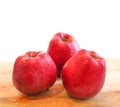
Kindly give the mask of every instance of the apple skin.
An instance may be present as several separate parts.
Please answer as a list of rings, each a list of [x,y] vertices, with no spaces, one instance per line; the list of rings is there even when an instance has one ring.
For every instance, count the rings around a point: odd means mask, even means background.
[[[17,58],[14,63],[14,65],[12,77],[13,83],[16,88],[17,89],[21,92],[25,94],[32,95],[36,94],[45,90],[52,86],[56,80],[57,76],[57,68],[54,62],[51,57],[50,57],[48,53],[43,52],[29,51],[25,54],[17,57]]]
[[[65,64],[62,69],[61,73],[63,85],[67,92],[69,96],[80,99],[86,99],[90,98],[94,96],[98,93],[99,93],[102,88],[104,84],[106,73],[106,64],[105,59],[99,56],[95,51],[91,51],[83,49],[82,49],[79,51],[70,58]]]
[[[60,32],[56,33],[50,41],[49,44],[47,52],[48,52],[48,53],[52,58],[56,64],[58,71],[58,77],[60,77],[61,71],[62,68],[65,63],[69,58],[73,56],[73,54],[75,54],[79,49],[80,51],[80,49],[79,45],[75,39],[72,35],[65,33]]]

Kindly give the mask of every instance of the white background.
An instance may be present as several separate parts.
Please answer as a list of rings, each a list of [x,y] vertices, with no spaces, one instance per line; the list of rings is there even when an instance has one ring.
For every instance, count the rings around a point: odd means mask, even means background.
[[[15,60],[17,56],[23,54],[28,51],[46,51],[50,40],[53,36],[55,33],[60,32],[68,33],[74,36],[78,42],[81,48],[83,48],[96,51],[97,53],[106,58],[116,58],[120,57],[120,44],[119,40],[120,32],[120,1],[118,0],[0,0],[0,61],[8,61]]]

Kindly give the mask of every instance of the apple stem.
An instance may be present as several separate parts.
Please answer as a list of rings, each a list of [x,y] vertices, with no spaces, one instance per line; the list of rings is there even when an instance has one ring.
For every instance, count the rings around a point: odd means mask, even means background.
[[[48,89],[45,90],[49,91],[49,87]]]

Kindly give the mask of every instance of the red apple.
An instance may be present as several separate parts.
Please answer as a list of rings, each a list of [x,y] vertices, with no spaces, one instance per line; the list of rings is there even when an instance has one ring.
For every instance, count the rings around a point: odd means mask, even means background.
[[[12,74],[13,83],[16,88],[17,89],[21,92],[25,94],[31,95],[36,94],[45,90],[52,86],[56,80],[57,76],[57,69],[55,64],[51,57],[46,53],[44,52],[40,52],[30,51],[25,54],[17,57],[17,58],[14,64],[13,75]]]
[[[60,78],[60,72],[63,66],[68,59],[73,56],[73,54],[77,52],[80,48],[77,42],[73,37],[72,35],[65,33],[63,33],[59,32],[58,34],[57,32],[51,40],[48,47],[48,51],[47,51],[52,58],[56,64],[58,71],[58,75]]]
[[[101,57],[94,51],[90,51],[83,49],[82,49],[75,54],[67,61],[63,67],[61,72],[63,84],[68,94],[69,95],[76,98],[82,99],[86,99],[94,96],[98,93],[99,93],[102,88],[104,84],[106,71],[106,64],[105,59]]]

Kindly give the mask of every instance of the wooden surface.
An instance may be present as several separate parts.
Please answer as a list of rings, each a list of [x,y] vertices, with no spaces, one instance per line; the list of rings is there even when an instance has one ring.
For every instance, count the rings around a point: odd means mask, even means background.
[[[38,95],[34,96],[26,96],[17,91],[13,85],[11,74],[12,76],[13,63],[9,62],[0,62],[0,107],[120,107],[120,59],[107,59],[107,69],[106,80],[103,89],[100,91],[101,92],[94,97],[86,100],[80,100],[73,98],[69,97],[64,89],[62,85],[61,80],[57,80],[55,84],[48,90],[50,91],[46,91]]]

